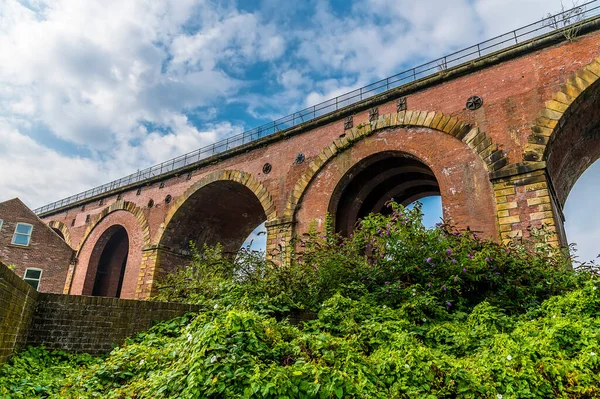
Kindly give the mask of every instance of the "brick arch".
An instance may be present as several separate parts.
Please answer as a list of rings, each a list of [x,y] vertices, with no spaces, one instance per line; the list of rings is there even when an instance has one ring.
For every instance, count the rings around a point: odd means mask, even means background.
[[[264,185],[257,180],[250,174],[246,172],[234,170],[226,170],[222,171],[215,171],[202,178],[187,189],[184,194],[177,198],[173,205],[169,210],[159,228],[157,235],[156,243],[160,244],[166,229],[172,219],[183,204],[196,192],[202,188],[214,182],[221,181],[230,181],[240,183],[252,191],[261,204],[266,216],[267,223],[276,218],[276,212],[274,202],[271,195]]]
[[[77,248],[78,255],[89,236],[97,225],[102,222],[103,219],[112,213],[121,210],[126,211],[134,215],[140,228],[143,233],[144,246],[150,245],[150,232],[148,222],[144,214],[142,209],[138,207],[132,202],[121,200],[119,200],[104,209],[90,221],[91,222],[85,231],[81,240]]]
[[[56,220],[53,220],[48,223],[49,228],[55,229],[59,231],[60,231],[64,238],[64,241],[71,247],[72,247],[72,243],[69,229],[67,227],[64,223]]]
[[[535,122],[531,128],[532,132],[529,138],[529,142],[525,147],[523,158],[523,162],[535,162],[546,161],[548,156],[550,145],[566,122],[575,112],[578,104],[585,96],[586,90],[600,79],[600,56],[594,60],[594,61],[578,71],[571,77],[567,81],[560,90],[552,95],[552,100],[547,101]]]
[[[484,166],[489,173],[498,170],[507,164],[506,156],[491,139],[486,133],[457,118],[446,115],[440,112],[419,111],[415,110],[383,115],[373,122],[359,125],[347,131],[344,136],[336,139],[328,146],[323,149],[310,163],[308,169],[297,181],[286,205],[283,216],[294,219],[297,206],[311,181],[324,166],[337,155],[353,144],[383,129],[399,127],[424,127],[447,134],[463,142],[477,154],[483,161]]]
[[[127,241],[127,247],[119,246],[117,251],[121,254],[126,250],[127,262],[124,270],[122,290],[120,294],[121,298],[135,298],[143,261],[143,253],[150,243],[149,229],[147,221],[143,211],[132,203],[127,201],[120,200],[103,209],[101,213],[95,216],[86,230],[77,250],[77,263],[67,280],[64,290],[68,293],[78,295],[93,295],[98,268],[106,247],[111,241],[119,229],[124,229]]]

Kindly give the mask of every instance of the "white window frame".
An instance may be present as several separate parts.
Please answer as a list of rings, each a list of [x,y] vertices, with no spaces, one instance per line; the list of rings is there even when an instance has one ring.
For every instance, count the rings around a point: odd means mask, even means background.
[[[21,246],[29,246],[31,242],[31,237],[33,230],[34,225],[27,223],[20,222],[16,223],[15,228],[11,242],[11,244]],[[29,234],[19,233],[17,231],[19,225],[23,225],[28,226],[31,228]],[[20,244],[15,242],[16,235],[27,236],[27,244]]]
[[[27,282],[28,280],[31,281],[37,281],[37,285],[36,287],[32,287],[37,291],[38,290],[41,283],[41,281],[43,273],[43,269],[37,268],[26,268],[26,269],[23,276],[23,280]],[[27,272],[31,270],[32,271],[38,271],[40,272],[39,279],[27,278]]]
[[[2,230],[3,220],[4,219],[0,219],[0,232]]]

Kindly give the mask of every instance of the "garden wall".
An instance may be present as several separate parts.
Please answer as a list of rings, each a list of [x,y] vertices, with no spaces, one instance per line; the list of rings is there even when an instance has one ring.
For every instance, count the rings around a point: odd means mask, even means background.
[[[126,338],[151,327],[155,321],[164,321],[181,315],[187,312],[199,310],[197,306],[177,303],[154,302],[101,297],[49,294],[39,294],[35,312],[29,330],[27,345],[43,345],[49,349],[58,349],[73,353],[81,353],[100,354],[109,352],[115,344],[121,344]]]
[[[39,295],[38,292],[26,283],[6,266],[0,262],[0,364],[5,362],[15,350],[26,344],[30,324],[34,314],[36,302]]]
[[[113,298],[38,293],[4,265],[0,263],[0,364],[6,361],[14,351],[26,345],[43,345],[49,349],[58,349],[73,353],[85,352],[93,354],[107,353],[115,345],[121,344],[126,338],[151,327],[155,321],[164,321],[190,312],[199,311],[199,306],[185,304],[128,300]]]

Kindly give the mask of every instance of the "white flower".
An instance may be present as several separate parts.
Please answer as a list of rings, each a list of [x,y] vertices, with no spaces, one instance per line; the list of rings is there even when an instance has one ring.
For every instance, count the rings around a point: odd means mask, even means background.
[[[553,319],[556,318],[556,315],[553,315],[552,317]]]
[[[497,399],[503,399],[503,395],[501,394],[497,394]]]
[[[596,356],[596,353],[594,352],[590,352],[590,356]]]
[[[387,308],[386,305],[383,305],[383,309],[386,309]]]
[[[415,294],[413,291],[412,296],[416,296],[416,292]]]
[[[215,311],[218,307],[218,304],[215,304],[214,307]]]
[[[192,334],[190,332],[189,334],[188,332],[187,337],[188,342],[191,342],[193,338]]]
[[[595,286],[594,285],[593,290],[596,290],[597,287]]]
[[[427,322],[427,319],[425,318],[422,319],[423,322]]]
[[[410,368],[409,364],[405,364],[405,368],[407,369],[411,369]]]
[[[144,359],[140,360],[139,364],[140,366],[144,364]]]
[[[508,361],[512,360],[512,356],[510,355],[509,354],[506,358],[508,359],[506,360],[510,360]]]
[[[213,355],[210,360],[211,364],[216,362],[217,358],[216,355]]]

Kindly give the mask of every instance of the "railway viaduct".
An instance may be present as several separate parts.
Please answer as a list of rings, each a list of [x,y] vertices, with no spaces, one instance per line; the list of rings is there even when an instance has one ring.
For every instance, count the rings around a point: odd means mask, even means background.
[[[507,240],[527,236],[529,227],[545,224],[552,232],[551,243],[565,245],[562,208],[575,181],[600,155],[600,18],[591,17],[580,22],[575,32],[547,29],[547,24],[514,32],[429,63],[217,144],[208,153],[203,149],[78,195],[35,210],[77,252],[77,258],[66,273],[64,293],[145,298],[152,292],[156,278],[187,261],[189,241],[223,244],[227,250],[237,250],[254,227],[266,221],[268,253],[278,247],[288,245],[292,236],[306,231],[312,220],[320,227],[328,211],[333,216],[337,230],[348,235],[359,217],[379,211],[390,197],[405,204],[430,195],[441,195],[444,218],[462,229],[469,228],[495,240]]]

